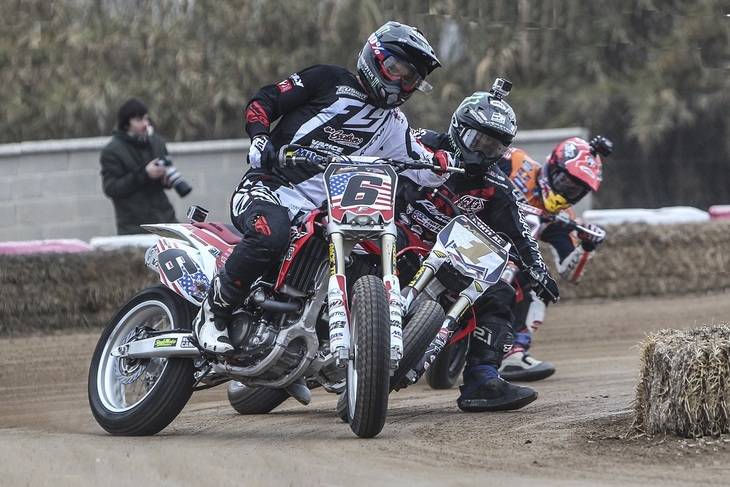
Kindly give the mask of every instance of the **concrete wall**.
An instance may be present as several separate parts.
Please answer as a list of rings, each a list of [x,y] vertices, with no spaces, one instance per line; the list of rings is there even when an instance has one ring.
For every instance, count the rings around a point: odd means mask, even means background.
[[[58,238],[78,238],[87,240],[95,236],[114,235],[116,231],[112,202],[102,193],[99,158],[101,148],[108,142],[109,138],[93,138],[0,145],[0,241]],[[181,199],[174,190],[168,191],[168,195],[175,208],[178,219],[183,220],[190,204],[200,204],[211,211],[211,219],[228,220],[227,203],[231,193],[245,171],[245,155],[250,143],[247,139],[200,142],[170,143],[168,148],[176,166],[193,187],[193,192]]]
[[[94,236],[115,235],[113,207],[110,200],[102,193],[99,160],[100,151],[109,139],[102,138],[57,140],[0,145],[0,241],[60,238],[78,238],[87,240]],[[250,143],[247,139],[170,143],[168,147],[175,164],[193,187],[193,192],[181,199],[174,191],[167,192],[175,208],[178,219],[183,220],[190,204],[198,204],[210,210],[210,220],[229,221],[227,204],[231,193],[246,169],[245,156]],[[519,134],[515,145],[524,148],[539,161],[543,161],[558,141],[574,135],[586,137],[586,129],[570,128],[566,129],[524,131]]]

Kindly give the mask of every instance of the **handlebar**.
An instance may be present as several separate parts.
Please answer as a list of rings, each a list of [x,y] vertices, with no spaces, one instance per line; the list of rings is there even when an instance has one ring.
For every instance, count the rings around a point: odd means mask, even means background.
[[[532,206],[526,203],[518,202],[517,204],[523,212],[538,216],[542,220],[549,222],[557,222],[569,228],[569,229],[584,233],[597,237],[605,237],[605,231],[602,229],[599,231],[589,228],[579,223],[562,213],[555,215],[538,208]]]
[[[443,172],[444,170],[437,164],[421,161],[403,161],[387,158],[371,156],[356,156],[334,155],[322,154],[313,149],[307,147],[295,145],[284,145],[279,152],[279,163],[285,166],[292,166],[300,164],[308,164],[323,167],[331,163],[370,164],[385,164],[393,166],[401,171],[412,169],[427,169],[437,172]],[[444,172],[455,173],[465,173],[464,168],[449,167]]]

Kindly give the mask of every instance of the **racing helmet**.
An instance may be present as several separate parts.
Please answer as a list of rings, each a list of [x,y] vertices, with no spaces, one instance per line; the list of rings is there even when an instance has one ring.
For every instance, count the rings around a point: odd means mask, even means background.
[[[602,181],[602,164],[601,155],[606,156],[612,152],[612,142],[601,135],[592,139],[590,144],[580,137],[569,138],[556,145],[549,157],[547,163],[542,169],[543,173],[540,181],[540,185],[545,209],[549,212],[554,213],[567,208],[579,201],[590,192],[598,190]]]
[[[361,83],[375,106],[385,109],[392,109],[402,104],[417,90],[428,92],[432,90],[432,86],[425,81],[425,77],[441,65],[432,48],[421,32],[413,27],[390,20],[370,36],[358,56],[357,69]]]
[[[473,175],[483,175],[500,160],[511,144],[517,132],[517,121],[513,110],[504,99],[509,93],[512,83],[506,79],[498,78],[489,92],[476,92],[462,101],[452,117],[448,133],[451,144],[457,155],[461,158],[468,174]]]

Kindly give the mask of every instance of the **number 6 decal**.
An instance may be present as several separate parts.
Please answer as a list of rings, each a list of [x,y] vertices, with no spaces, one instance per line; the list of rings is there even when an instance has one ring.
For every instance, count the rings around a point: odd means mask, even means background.
[[[382,186],[382,178],[366,175],[355,175],[350,179],[340,204],[344,207],[357,206],[371,206],[375,204],[380,192],[376,187]]]

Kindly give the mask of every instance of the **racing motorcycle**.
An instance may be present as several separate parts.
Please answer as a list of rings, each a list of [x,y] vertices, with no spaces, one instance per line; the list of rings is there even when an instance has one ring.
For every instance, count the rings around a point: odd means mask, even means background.
[[[447,345],[428,368],[426,372],[426,380],[433,389],[448,389],[453,387],[457,382],[466,361],[469,336],[476,327],[476,316],[467,316],[463,326],[450,336]],[[558,222],[571,230],[585,233],[600,237],[605,237],[605,230],[598,228],[589,228],[577,222],[564,213],[552,214],[522,202],[517,202],[534,237],[542,224]],[[510,259],[500,279],[512,285],[520,272],[515,263],[516,259]],[[544,307],[542,303],[533,295],[533,302]]]
[[[410,370],[404,372],[402,381],[396,385],[396,389],[403,388],[418,381],[434,362],[453,336],[467,336],[469,332],[464,326],[466,312],[472,309],[473,305],[491,286],[498,282],[509,262],[512,245],[478,218],[460,214],[455,217],[437,234],[435,244],[408,286],[403,289],[404,307],[407,311],[415,307],[419,307],[427,300],[441,301],[445,298],[450,304],[443,321],[435,327],[432,333],[433,338],[426,351]],[[450,283],[456,283],[464,289],[458,292],[448,288]]]
[[[114,435],[152,435],[164,429],[180,412],[194,391],[235,380],[243,387],[289,394],[305,404],[310,400],[308,385],[318,384],[330,392],[348,393],[348,424],[357,437],[373,437],[382,430],[386,418],[390,381],[400,381],[408,361],[418,360],[426,345],[417,350],[403,344],[401,289],[395,272],[396,236],[394,201],[398,171],[406,169],[441,169],[432,163],[349,156],[329,156],[301,146],[284,146],[279,154],[280,164],[315,164],[322,168],[327,194],[326,208],[313,209],[292,227],[290,247],[281,265],[255,282],[243,305],[235,312],[228,332],[235,351],[222,356],[201,348],[192,332],[192,322],[208,292],[213,276],[223,265],[240,238],[226,225],[205,222],[206,211],[193,206],[188,224],[143,225],[162,238],[144,254],[146,265],[160,277],[161,285],[143,290],[122,307],[103,331],[91,360],[88,384],[89,401],[93,415],[102,428]],[[370,240],[380,247],[380,275],[365,274],[349,286],[346,275],[355,244]],[[420,321],[434,316],[421,311],[410,316],[408,328],[420,330]],[[438,309],[437,303],[426,303],[424,310]]]

